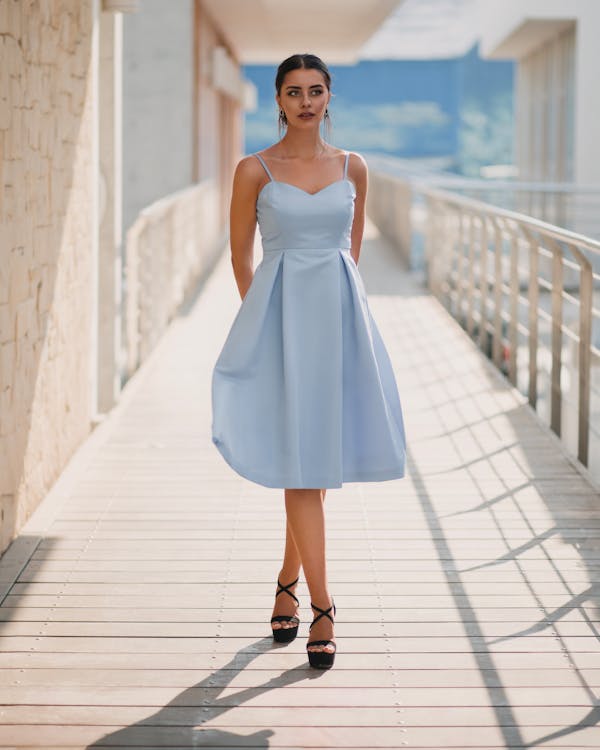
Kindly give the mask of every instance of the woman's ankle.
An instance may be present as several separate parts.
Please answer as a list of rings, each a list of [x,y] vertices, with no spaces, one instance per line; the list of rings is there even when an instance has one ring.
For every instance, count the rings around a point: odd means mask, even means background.
[[[311,607],[317,607],[321,609],[327,610],[333,604],[333,600],[327,589],[325,589],[318,592],[314,593],[310,590],[310,597]],[[317,615],[319,612],[313,609],[313,610]]]
[[[293,589],[298,583],[300,572],[292,568],[288,568],[282,567],[279,572],[278,576],[278,580],[282,585],[287,586]]]

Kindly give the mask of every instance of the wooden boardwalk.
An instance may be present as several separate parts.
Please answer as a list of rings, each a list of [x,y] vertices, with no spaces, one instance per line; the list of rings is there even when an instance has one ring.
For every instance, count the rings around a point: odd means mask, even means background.
[[[0,747],[5,748],[344,748],[600,748],[600,496],[563,455],[558,443],[415,277],[403,272],[370,227],[359,266],[370,295],[369,303],[391,354],[401,393],[408,439],[408,476],[391,482],[347,485],[327,493],[331,590],[336,600],[338,653],[334,670],[319,673],[307,668],[305,644],[311,614],[305,583],[300,588],[302,625],[299,638],[289,646],[273,646],[268,624],[283,545],[283,491],[255,486],[229,469],[210,441],[210,371],[239,303],[227,252],[191,310],[175,322],[147,364],[131,381],[119,406],[86,442],[0,563],[0,704]]]

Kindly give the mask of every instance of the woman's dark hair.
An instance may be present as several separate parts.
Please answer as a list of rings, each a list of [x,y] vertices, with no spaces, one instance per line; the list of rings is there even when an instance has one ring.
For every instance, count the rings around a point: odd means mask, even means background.
[[[319,71],[323,76],[328,90],[331,90],[331,75],[326,64],[316,55],[308,53],[300,53],[292,55],[281,62],[277,70],[275,82],[276,92],[280,95],[283,82],[287,73],[293,70],[300,69],[314,69]],[[283,110],[279,109],[278,125],[280,138],[282,129],[288,123]],[[330,117],[328,111],[326,110],[324,119],[327,130],[327,134],[329,137],[331,126]]]

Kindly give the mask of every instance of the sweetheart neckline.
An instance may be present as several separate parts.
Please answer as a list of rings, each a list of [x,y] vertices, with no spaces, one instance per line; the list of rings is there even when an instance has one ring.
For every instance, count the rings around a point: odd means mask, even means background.
[[[351,187],[355,187],[353,182],[348,178],[341,178],[330,183],[314,193],[311,193],[296,185],[282,181],[270,179],[262,186],[257,196],[257,201],[265,188],[271,183],[285,185],[298,190],[308,196],[313,197],[319,194],[334,185],[345,182],[350,183]]]

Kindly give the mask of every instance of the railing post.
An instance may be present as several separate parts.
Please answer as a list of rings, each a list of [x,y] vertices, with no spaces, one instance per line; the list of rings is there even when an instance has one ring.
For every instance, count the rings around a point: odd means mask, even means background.
[[[465,253],[465,235],[467,226],[467,215],[465,211],[459,210],[458,246],[458,256],[457,260],[458,274],[459,292],[457,296],[457,300],[459,319],[464,319],[465,313],[465,302],[467,285],[468,271],[468,266],[467,257]]]
[[[476,224],[477,216],[472,212],[470,212],[469,252],[468,259],[468,308],[466,325],[469,335],[473,337],[474,323],[474,310],[475,288],[475,279],[474,274],[475,258]]]
[[[461,281],[460,238],[461,230],[461,211],[458,212],[458,217],[447,210],[447,219],[446,223],[448,239],[449,269],[448,277],[449,281],[449,307],[451,311],[454,309],[454,316],[458,317],[460,309]]]
[[[539,289],[538,266],[539,254],[538,240],[524,227],[522,227],[529,244],[529,277],[528,300],[528,320],[529,338],[528,342],[529,356],[529,363],[528,402],[535,410],[537,403],[537,380],[538,370],[537,363],[538,341],[538,319]]]
[[[428,216],[428,220],[425,224],[423,242],[424,268],[425,274],[425,281],[428,289],[433,293],[432,283],[432,257],[433,251],[432,247],[433,241],[433,229],[432,225],[434,221],[434,214],[432,208],[432,199],[427,196],[423,196],[423,200],[426,208],[426,213]]]
[[[479,345],[482,350],[487,352],[486,340],[487,332],[487,303],[488,281],[487,271],[488,259],[488,224],[486,214],[481,215],[482,226],[480,238],[480,251],[479,255],[480,263],[479,285],[480,295]]]
[[[551,378],[551,414],[550,425],[552,430],[559,436],[561,435],[562,409],[561,375],[562,355],[563,294],[563,271],[562,254],[557,242],[548,237],[547,243],[552,252],[552,328],[551,347],[552,355]]]
[[[493,297],[494,311],[494,332],[492,344],[492,358],[495,365],[500,369],[502,364],[502,345],[503,341],[502,324],[502,300],[503,268],[502,264],[503,256],[503,238],[502,229],[499,220],[495,218],[493,219],[494,231],[494,293]]]
[[[578,408],[578,458],[584,465],[588,466],[589,452],[591,369],[591,346],[593,303],[593,271],[591,263],[579,249],[570,245],[570,248],[577,259],[581,269],[580,284],[579,329],[579,339]]]
[[[508,377],[513,386],[517,386],[518,374],[518,330],[519,296],[520,290],[518,270],[518,259],[519,241],[516,227],[513,227],[511,234],[510,257],[510,308],[508,328],[509,352]]]

